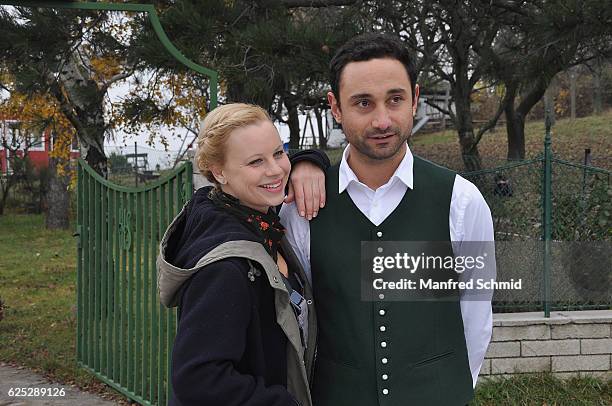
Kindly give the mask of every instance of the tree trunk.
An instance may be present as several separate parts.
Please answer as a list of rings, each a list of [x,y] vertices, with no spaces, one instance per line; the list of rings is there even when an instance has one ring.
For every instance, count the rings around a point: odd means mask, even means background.
[[[104,117],[104,110],[106,90],[99,87],[86,67],[72,55],[66,62],[63,69],[60,73],[60,80],[56,80],[53,76],[50,81],[50,90],[54,97],[59,101],[61,110],[77,131],[80,147],[81,156],[97,173],[106,178],[107,174],[107,160],[104,150],[104,142],[106,130],[106,123]]]
[[[13,184],[9,177],[4,184],[0,185],[1,190],[2,194],[0,196],[0,216],[4,214],[4,209],[11,189],[13,185]]]
[[[519,160],[523,160],[525,156],[524,122],[526,118],[517,112],[515,106],[515,101],[519,84],[513,83],[506,83],[506,97],[508,101],[505,106],[504,111],[506,118],[507,140],[507,161]]]
[[[596,115],[600,115],[603,109],[602,96],[602,87],[601,83],[602,71],[602,65],[600,60],[598,58],[593,74],[593,107],[593,113]]]
[[[544,103],[545,119],[550,118],[551,125],[555,126],[556,120],[555,108],[554,95],[554,90],[550,84],[549,85],[544,94]]]
[[[470,172],[482,169],[481,159],[479,153],[477,145],[475,143],[475,138],[473,128],[470,97],[470,88],[467,82],[467,78],[462,81],[457,74],[457,82],[454,91],[455,107],[456,111],[455,118],[455,123],[458,134],[461,153],[465,169]]]
[[[526,155],[525,146],[525,120],[528,113],[533,107],[543,96],[548,86],[548,81],[541,76],[527,93],[523,94],[520,104],[516,108],[514,101],[516,97],[518,87],[518,83],[506,83],[506,90],[514,93],[509,99],[505,109],[508,146],[507,160],[524,160]]]
[[[521,160],[525,160],[525,136],[524,131],[525,121],[523,116],[515,112],[513,107],[509,108],[506,108],[506,115],[507,141],[508,145],[507,156],[507,161]]]
[[[317,107],[314,108],[314,112],[317,122],[317,126],[319,143],[319,147],[322,149],[326,149],[327,147],[327,139],[324,131],[321,110]]]
[[[284,104],[287,109],[288,113],[288,124],[290,131],[289,148],[295,150],[299,149],[300,133],[299,119],[298,110],[298,104],[289,98],[284,98]]]
[[[68,191],[69,181],[69,176],[66,175],[60,176],[57,172],[58,159],[54,158],[50,158],[49,163],[49,183],[46,197],[47,207],[45,223],[47,229],[69,229],[70,195]]]

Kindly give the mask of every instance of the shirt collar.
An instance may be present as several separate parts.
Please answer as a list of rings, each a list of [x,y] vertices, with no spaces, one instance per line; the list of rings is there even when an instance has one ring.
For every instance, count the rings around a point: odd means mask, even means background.
[[[388,184],[397,178],[409,188],[413,190],[413,167],[414,159],[409,147],[407,147],[405,155],[396,170],[387,183]],[[339,194],[343,192],[348,186],[352,182],[360,183],[357,177],[348,164],[347,160],[350,144],[344,149],[339,167]]]

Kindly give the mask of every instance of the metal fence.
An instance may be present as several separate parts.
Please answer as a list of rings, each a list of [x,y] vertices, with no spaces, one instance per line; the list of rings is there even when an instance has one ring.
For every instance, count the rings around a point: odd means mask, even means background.
[[[81,159],[78,163],[77,212],[78,255],[77,280],[77,356],[79,364],[110,386],[143,405],[165,405],[172,389],[169,384],[171,351],[176,329],[176,309],[166,309],[158,301],[155,264],[159,242],[167,226],[192,194],[192,164],[187,162],[164,178],[141,188],[129,188],[113,184],[102,178]]]
[[[576,164],[554,158],[546,154],[536,159],[498,168],[462,174],[477,185],[491,209],[494,224],[498,263],[506,263],[506,274],[498,274],[498,280],[509,280],[512,276],[529,275],[530,282],[536,286],[530,299],[513,300],[511,296],[495,293],[493,306],[495,312],[544,311],[547,316],[553,310],[609,309],[612,305],[612,299],[609,295],[612,270],[601,264],[601,274],[596,277],[587,274],[588,269],[593,269],[600,257],[571,257],[558,258],[560,248],[567,250],[568,242],[612,242],[612,193],[611,172],[598,168]],[[580,294],[576,279],[583,279],[583,285],[600,279],[602,295]],[[580,249],[573,252],[579,255]]]

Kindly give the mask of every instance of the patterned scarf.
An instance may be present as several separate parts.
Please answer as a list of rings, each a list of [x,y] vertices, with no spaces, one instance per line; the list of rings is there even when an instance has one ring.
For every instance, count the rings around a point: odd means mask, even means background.
[[[285,229],[280,222],[279,216],[270,208],[266,214],[240,204],[239,200],[233,196],[223,192],[220,188],[213,187],[209,193],[208,196],[215,205],[233,214],[251,229],[257,236],[261,238],[260,241],[266,250],[276,262],[279,244],[284,234]]]

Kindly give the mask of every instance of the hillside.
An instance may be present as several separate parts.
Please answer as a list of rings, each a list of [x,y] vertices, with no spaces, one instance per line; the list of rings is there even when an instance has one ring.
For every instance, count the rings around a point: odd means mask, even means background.
[[[579,118],[572,122],[568,119],[560,119],[555,123],[552,133],[552,141],[553,151],[557,157],[582,164],[584,157],[584,149],[591,148],[592,165],[612,170],[612,110],[608,110],[601,115]],[[456,133],[453,129],[441,132],[422,134],[416,134],[410,142],[412,150],[417,154],[426,158],[457,170],[463,170]],[[505,126],[498,126],[494,132],[487,132],[483,137],[479,145],[484,168],[489,168],[506,164],[507,144]],[[529,122],[526,126],[526,149],[527,158],[532,158],[543,152],[545,129],[543,121]]]

